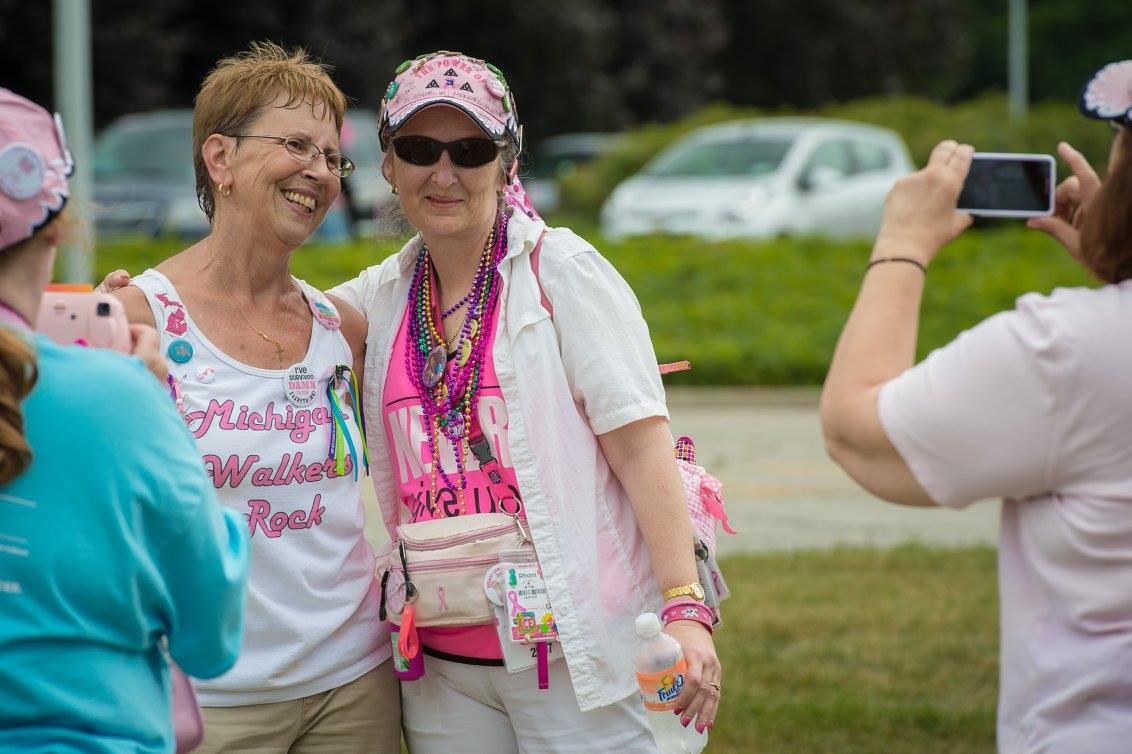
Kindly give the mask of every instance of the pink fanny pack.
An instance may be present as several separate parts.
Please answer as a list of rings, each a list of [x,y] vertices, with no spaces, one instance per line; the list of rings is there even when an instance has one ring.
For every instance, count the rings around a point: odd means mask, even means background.
[[[491,624],[495,615],[484,591],[484,574],[499,561],[501,551],[517,549],[530,543],[529,535],[519,516],[502,513],[482,513],[403,524],[398,527],[397,553],[389,568],[400,571],[400,580],[391,575],[393,588],[400,590],[404,596],[389,594],[390,582],[386,582],[387,606],[393,613],[402,613],[406,605],[412,605],[414,623],[418,627],[459,626]]]

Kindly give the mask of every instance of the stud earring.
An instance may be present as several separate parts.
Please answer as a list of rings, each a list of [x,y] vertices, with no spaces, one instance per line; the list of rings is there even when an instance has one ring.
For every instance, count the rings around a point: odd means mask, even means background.
[[[228,185],[224,184],[220,184],[219,191],[220,195],[224,197],[228,197],[231,193],[231,189]]]

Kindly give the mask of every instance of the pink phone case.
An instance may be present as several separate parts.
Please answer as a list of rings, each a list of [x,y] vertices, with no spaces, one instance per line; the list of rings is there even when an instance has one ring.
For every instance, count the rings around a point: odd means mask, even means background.
[[[48,291],[43,295],[35,328],[60,345],[82,345],[100,348],[108,348],[124,353],[131,353],[131,343],[127,318],[122,304],[111,294],[98,292],[81,293]]]

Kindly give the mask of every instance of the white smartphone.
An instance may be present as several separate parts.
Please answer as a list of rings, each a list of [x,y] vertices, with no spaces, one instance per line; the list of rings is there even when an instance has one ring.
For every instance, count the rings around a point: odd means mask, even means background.
[[[997,153],[976,153],[959,197],[958,210],[979,216],[1024,218],[1051,215],[1054,208],[1054,193],[1056,182],[1056,168],[1053,156],[1042,154]]]

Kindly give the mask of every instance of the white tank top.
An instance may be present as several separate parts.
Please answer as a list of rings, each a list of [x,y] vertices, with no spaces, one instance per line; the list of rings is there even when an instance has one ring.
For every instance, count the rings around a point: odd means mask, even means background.
[[[379,600],[373,577],[374,553],[363,534],[364,512],[354,466],[364,476],[361,441],[350,407],[340,401],[345,427],[345,474],[339,476],[329,448],[335,425],[326,388],[336,365],[352,365],[352,350],[334,324],[338,314],[322,293],[295,279],[317,313],[304,365],[311,379],[283,384],[289,370],[260,369],[241,363],[219,350],[196,326],[169,279],[153,269],[131,280],[149,300],[180,400],[179,407],[203,457],[204,468],[222,504],[245,516],[252,548],[243,643],[238,663],[222,677],[196,684],[202,706],[236,706],[292,700],[342,686],[374,668],[391,654],[388,632],[378,619]]]

